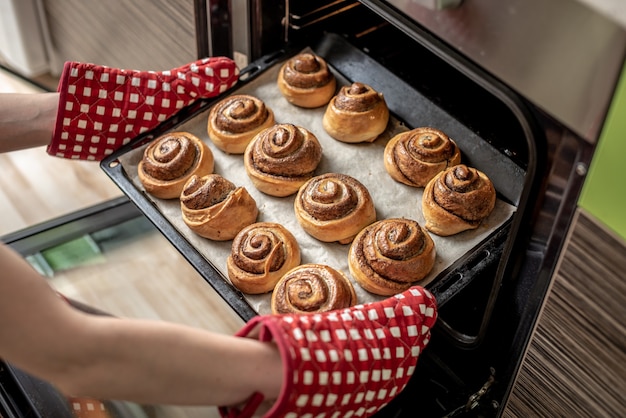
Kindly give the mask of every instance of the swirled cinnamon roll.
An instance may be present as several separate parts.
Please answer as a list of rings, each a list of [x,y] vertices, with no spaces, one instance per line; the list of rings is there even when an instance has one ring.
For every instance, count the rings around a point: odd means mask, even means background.
[[[322,158],[322,147],[315,135],[306,129],[292,124],[277,124],[258,133],[249,144],[244,154],[244,165],[247,173],[256,188],[266,194],[279,197],[289,196],[297,192],[301,185],[312,177]]]
[[[359,231],[376,220],[376,212],[372,198],[366,187],[353,177],[344,174],[326,173],[313,178],[303,185],[298,192],[294,204],[295,215],[299,223],[308,234],[323,242],[338,242],[342,244],[349,244]]]
[[[268,222],[258,222],[243,228],[234,238],[230,255],[227,259],[227,268],[228,276],[233,285],[244,293],[253,294],[260,294],[272,291],[277,283],[283,275],[293,268],[299,265],[301,260],[300,249],[294,235],[280,224]]]
[[[203,175],[212,173],[214,169],[214,156],[206,144],[194,135],[186,132],[174,132],[157,137],[144,151],[143,158],[138,165],[138,177],[147,192],[158,198],[171,199],[179,197],[186,181],[194,174]]]
[[[462,164],[449,168],[437,175],[426,185],[422,199],[422,209],[426,221],[425,228],[434,233],[441,236],[449,236],[463,231],[477,228],[480,224],[494,209],[496,200],[496,191],[491,181],[485,174],[478,170]]]
[[[355,291],[350,281],[343,273],[328,266],[320,264],[303,264],[287,272],[276,285],[271,297],[271,309],[273,314],[296,313],[319,313],[332,310],[348,308],[356,304],[357,298]]]
[[[257,133],[275,123],[274,113],[263,101],[253,96],[245,94],[228,96],[213,106],[209,113],[207,127],[208,136],[215,145],[224,152],[231,154],[243,154],[247,145]]]
[[[387,144],[384,151],[384,164],[387,171],[394,180],[415,187],[423,187],[438,173],[461,162],[461,153],[456,143],[440,130],[428,127],[421,127],[400,133],[393,137]]]
[[[355,82],[348,86],[342,87],[337,95],[332,98],[325,111],[322,122],[325,130],[330,136],[337,140],[349,143],[372,142],[386,129],[389,118],[389,111],[383,95],[367,85],[359,82]]]
[[[336,85],[336,79],[323,58],[312,53],[301,53],[289,59],[282,65],[278,75],[277,84],[280,91],[287,100],[294,105],[306,108],[316,108],[327,104],[335,93]]]
[[[217,174],[211,174],[204,176],[192,176],[185,185],[180,197],[183,222],[193,231],[203,237],[217,241],[223,241],[232,239],[245,227],[255,222],[258,215],[256,201],[252,198],[244,187],[238,187],[228,180]]]
[[[350,272],[357,283],[367,291],[379,295],[388,296],[402,292],[427,276],[434,266],[436,255],[435,246],[431,237],[416,221],[402,218],[391,218],[376,222],[363,229],[355,238],[350,248],[348,260]]]

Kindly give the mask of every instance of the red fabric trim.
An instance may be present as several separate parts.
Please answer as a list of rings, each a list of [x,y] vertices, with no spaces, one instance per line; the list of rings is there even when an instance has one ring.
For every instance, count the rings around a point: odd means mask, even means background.
[[[74,63],[72,62],[65,62],[62,73],[59,80],[57,90],[60,94],[57,110],[57,116],[51,141],[46,150],[48,154],[55,155],[58,151],[58,145],[62,129],[62,125],[63,121],[60,115],[63,115],[64,111],[63,107],[67,99],[67,93],[69,80],[69,76],[71,68]]]

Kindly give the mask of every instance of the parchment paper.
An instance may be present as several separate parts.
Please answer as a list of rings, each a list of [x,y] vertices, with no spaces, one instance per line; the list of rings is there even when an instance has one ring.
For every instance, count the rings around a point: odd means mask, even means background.
[[[309,109],[299,108],[288,103],[277,88],[276,80],[280,64],[276,64],[245,85],[230,94],[251,94],[263,100],[274,112],[277,123],[290,123],[304,127],[316,135],[323,148],[323,158],[315,174],[331,172],[347,174],[356,178],[367,187],[374,201],[378,220],[395,217],[412,218],[424,226],[424,220],[421,209],[422,189],[404,185],[393,180],[384,168],[383,153],[386,144],[395,134],[415,127],[406,127],[392,117],[386,130],[374,143],[348,144],[334,140],[322,128],[322,119],[325,108]],[[204,140],[212,150],[215,158],[215,172],[239,186],[244,186],[256,201],[260,212],[257,222],[277,222],[286,227],[297,239],[301,249],[303,263],[316,263],[325,264],[344,272],[352,280],[348,266],[348,245],[321,242],[310,236],[302,229],[295,218],[293,205],[295,196],[279,198],[263,194],[256,189],[245,172],[242,155],[228,155],[214,146],[208,136],[206,128],[209,108],[173,129],[191,133]],[[508,220],[515,211],[515,207],[498,199],[494,210],[477,230],[468,231],[449,237],[442,237],[432,234],[437,254],[435,266],[429,275],[417,284],[425,286],[462,256],[469,252],[492,232]],[[163,200],[155,198],[146,193],[149,198],[176,229],[214,265],[227,281],[226,260],[230,252],[232,241],[216,242],[201,237],[192,232],[182,221],[179,200]],[[145,193],[137,175],[137,166],[147,144],[121,156],[120,161],[129,178],[137,188]],[[243,295],[251,307],[260,314],[270,313],[270,294],[260,295]],[[368,293],[353,281],[359,303],[382,299],[382,297]],[[350,83],[334,70],[339,86]]]

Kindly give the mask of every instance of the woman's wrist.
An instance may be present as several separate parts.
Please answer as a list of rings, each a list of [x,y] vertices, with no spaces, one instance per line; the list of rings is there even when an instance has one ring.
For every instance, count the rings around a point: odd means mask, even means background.
[[[59,97],[59,93],[37,93],[33,94],[5,93],[0,98],[0,152],[7,152],[47,145],[51,140],[56,119]]]

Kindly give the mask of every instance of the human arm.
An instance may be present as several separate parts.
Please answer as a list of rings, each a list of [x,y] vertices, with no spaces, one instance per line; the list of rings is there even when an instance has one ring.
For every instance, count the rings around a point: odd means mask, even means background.
[[[0,153],[47,144],[47,152],[55,156],[74,159],[100,160],[139,135],[154,128],[162,122],[198,100],[215,97],[233,87],[238,81],[239,71],[233,60],[225,57],[211,57],[198,60],[167,71],[151,71],[129,70],[77,62],[65,62],[56,93],[17,94],[11,93],[0,94]]]
[[[255,392],[262,392],[266,399],[276,399],[282,382],[282,362],[275,345],[249,339],[224,335],[164,322],[89,315],[72,308],[18,255],[4,245],[0,247],[0,263],[3,267],[0,276],[0,357],[30,373],[54,384],[65,394],[88,396],[103,399],[123,399],[143,403],[201,405],[228,405],[242,402]]]
[[[59,93],[1,93],[0,98],[0,153],[47,145],[52,137],[59,99]]]
[[[281,391],[268,416],[335,414],[345,416],[349,413],[357,413],[365,417],[373,415],[403,389],[415,367],[417,358],[428,343],[436,315],[436,301],[426,290],[416,287],[402,294],[375,303],[359,305],[343,312],[328,312],[322,315],[257,315],[234,338],[217,336],[213,344],[190,333],[187,340],[164,325],[147,324],[144,320],[129,327],[109,322],[127,320],[110,318],[90,318],[75,311],[70,315],[66,305],[57,301],[51,316],[27,312],[35,306],[46,306],[38,296],[20,300],[20,295],[10,292],[3,296],[11,286],[4,283],[3,275],[22,277],[23,264],[16,271],[14,263],[5,262],[4,248],[0,248],[0,264],[5,269],[0,274],[0,356],[28,371],[54,383],[66,392],[101,398],[122,398],[148,403],[145,399],[155,399],[159,402],[233,405],[257,390],[269,403]],[[58,136],[67,135],[71,144],[57,141],[73,152],[58,153],[49,147],[49,154],[70,158],[98,159],[112,148],[83,154],[84,147],[76,143],[78,136],[83,141],[86,137],[83,131],[78,135],[70,127]],[[237,345],[236,338],[258,340],[273,352],[267,358],[260,354],[240,357],[234,354],[254,346]],[[38,337],[28,336],[18,345],[10,340],[23,338],[23,330],[32,326],[33,331],[44,333]],[[241,415],[248,417],[259,397],[252,397],[245,405]],[[224,408],[229,417],[238,417],[236,408]],[[56,357],[49,358],[48,348],[30,346],[49,344]],[[89,134],[89,140],[102,145],[103,139]],[[180,368],[182,363],[195,365],[194,370]],[[193,373],[209,372],[205,381]],[[119,349],[118,355],[100,358],[103,352],[110,354]],[[126,138],[120,136],[112,139],[116,146]],[[48,322],[64,324],[60,332]],[[283,363],[276,364],[276,345]],[[85,333],[73,342],[75,332]],[[160,331],[168,334],[169,338],[159,338]],[[144,344],[136,343],[135,338],[145,338]],[[95,359],[101,360],[95,366],[88,364]],[[12,303],[5,305],[5,298],[13,298]],[[184,401],[167,401],[180,396]],[[69,344],[69,353],[62,352]],[[27,317],[14,320],[16,315]]]

